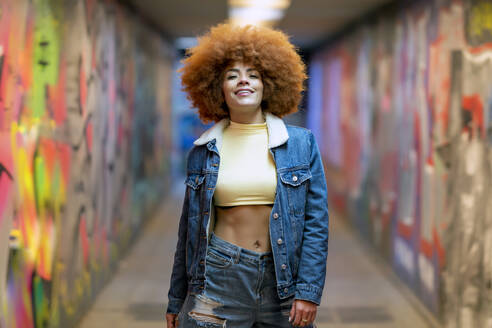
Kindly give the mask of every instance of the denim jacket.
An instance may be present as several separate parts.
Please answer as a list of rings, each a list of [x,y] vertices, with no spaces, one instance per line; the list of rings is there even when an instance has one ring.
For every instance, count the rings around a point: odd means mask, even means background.
[[[307,300],[319,305],[325,280],[328,245],[328,216],[326,183],[323,166],[319,150],[313,135],[309,130],[284,124],[283,120],[269,113],[265,113],[269,140],[268,147],[275,161],[277,178],[276,194],[270,217],[270,237],[275,267],[278,297],[282,299],[295,295],[296,299]],[[188,155],[186,185],[186,191],[179,225],[178,240],[175,255],[169,293],[168,313],[179,313],[187,293],[198,294],[203,293],[205,276],[205,259],[209,237],[214,223],[212,199],[217,180],[220,161],[219,152],[223,131],[229,125],[229,119],[223,119],[201,135]]]

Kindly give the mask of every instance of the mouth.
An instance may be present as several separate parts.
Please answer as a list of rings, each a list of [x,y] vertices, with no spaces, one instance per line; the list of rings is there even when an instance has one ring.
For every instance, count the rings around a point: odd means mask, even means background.
[[[255,92],[251,89],[240,89],[236,91],[235,90],[235,94],[239,96],[247,96],[254,93]]]

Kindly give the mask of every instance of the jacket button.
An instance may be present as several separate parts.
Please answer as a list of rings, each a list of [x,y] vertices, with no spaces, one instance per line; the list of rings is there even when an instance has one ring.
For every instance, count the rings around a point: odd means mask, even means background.
[[[277,241],[278,245],[281,245],[283,242],[281,238],[280,237]]]
[[[288,288],[284,288],[284,293],[287,293],[288,292]]]
[[[278,213],[274,213],[273,216],[274,219],[277,219],[279,217]]]
[[[281,266],[282,270],[285,270],[287,268],[286,264],[282,264]]]
[[[292,178],[295,183],[298,179],[299,178],[295,175],[294,174],[293,178]]]

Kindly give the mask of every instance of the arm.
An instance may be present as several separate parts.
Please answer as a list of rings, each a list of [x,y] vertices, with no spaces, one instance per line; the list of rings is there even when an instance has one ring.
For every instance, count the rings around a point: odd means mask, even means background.
[[[327,201],[327,191],[324,170],[321,158],[317,144],[312,133],[310,131],[309,138],[311,151],[310,162],[310,169],[312,176],[307,190],[305,210],[305,219],[302,243],[295,298],[299,300],[305,300],[319,305],[325,281],[327,252],[328,252],[329,220]]]
[[[179,224],[178,239],[176,250],[174,258],[174,262],[168,296],[169,300],[167,311],[168,314],[176,314],[180,311],[187,293],[188,285],[186,271],[186,241],[187,237],[188,215],[189,193],[188,187],[187,187],[183,204],[182,212]]]

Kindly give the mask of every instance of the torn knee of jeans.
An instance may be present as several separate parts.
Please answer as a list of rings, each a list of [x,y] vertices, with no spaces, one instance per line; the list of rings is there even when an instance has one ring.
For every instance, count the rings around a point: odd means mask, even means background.
[[[197,323],[201,323],[204,327],[209,326],[206,324],[211,324],[214,326],[225,327],[226,320],[220,317],[215,314],[215,310],[219,307],[221,307],[224,305],[220,303],[200,294],[195,296],[195,303],[192,309],[188,313],[189,316],[194,319]]]
[[[193,311],[191,311],[187,314],[196,321],[200,323],[202,323],[207,324],[205,323],[213,324],[217,325],[221,327],[225,327],[225,324],[226,320],[221,318],[216,315],[212,314],[201,313]]]
[[[203,307],[208,309],[211,310],[215,309],[215,308],[223,306],[223,304],[210,298],[202,294],[199,294],[195,296],[196,303],[195,301],[195,308],[199,307]]]

